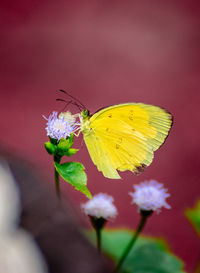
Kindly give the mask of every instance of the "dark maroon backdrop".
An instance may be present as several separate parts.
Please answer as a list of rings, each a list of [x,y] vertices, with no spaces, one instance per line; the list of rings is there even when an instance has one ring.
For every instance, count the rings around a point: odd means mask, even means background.
[[[199,54],[200,42],[199,30],[200,26],[199,7],[196,1],[53,1],[26,0],[28,1],[4,1],[1,5],[0,27],[1,33],[0,56],[0,77],[1,93],[0,108],[1,118],[0,125],[1,131],[0,136],[1,144],[9,147],[16,153],[20,153],[34,163],[49,179],[49,185],[53,188],[53,171],[52,160],[43,148],[43,144],[47,139],[45,131],[45,121],[41,114],[48,116],[52,110],[62,110],[62,105],[54,100],[59,96],[56,90],[63,88],[79,99],[93,112],[104,106],[125,102],[141,102],[158,105],[167,108],[174,116],[174,126],[165,144],[156,154],[152,165],[141,175],[137,177],[130,173],[122,173],[123,181],[114,181],[105,179],[92,163],[84,145],[80,139],[75,142],[80,151],[73,159],[81,162],[85,165],[88,178],[88,186],[92,193],[105,192],[113,195],[119,211],[116,221],[108,226],[121,226],[135,228],[139,218],[135,207],[131,206],[128,194],[133,184],[152,178],[164,183],[171,194],[170,202],[172,210],[163,209],[161,214],[152,216],[145,230],[146,234],[166,237],[171,249],[186,262],[186,269],[192,273],[200,256],[200,244],[197,236],[185,218],[184,211],[187,207],[192,207],[200,196],[199,175],[200,144],[199,146],[200,122],[199,114],[200,96],[199,92],[200,82],[199,78],[200,62]],[[67,184],[63,183],[62,189],[86,222],[79,209],[80,203],[86,201],[86,198]],[[77,111],[76,107],[72,109],[73,113]]]

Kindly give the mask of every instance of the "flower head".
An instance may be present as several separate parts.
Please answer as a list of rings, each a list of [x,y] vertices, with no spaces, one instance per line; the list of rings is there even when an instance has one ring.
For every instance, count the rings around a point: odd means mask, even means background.
[[[77,115],[72,115],[69,111],[65,112],[61,112],[59,115],[59,118],[63,118],[63,116],[65,120],[72,124],[75,123],[76,119],[76,117],[75,116]]]
[[[54,139],[57,139],[58,141],[62,138],[66,138],[70,136],[70,134],[74,132],[78,127],[77,128],[78,123],[75,122],[75,118],[70,112],[62,113],[58,116],[58,113],[54,111],[49,117],[47,120],[47,128],[46,126],[47,135]]]
[[[132,197],[132,204],[134,203],[138,206],[139,210],[148,211],[155,211],[159,212],[162,206],[168,209],[170,208],[170,205],[164,200],[171,195],[163,188],[163,184],[159,183],[158,182],[154,180],[149,180],[151,181],[146,181],[142,183],[139,185],[134,185],[135,192],[134,193],[130,192],[130,194]]]
[[[85,214],[91,216],[99,218],[101,218],[101,217],[105,219],[111,218],[115,218],[117,214],[117,210],[113,203],[114,200],[113,197],[103,193],[98,193],[100,194],[95,195],[92,200],[90,200],[81,206]]]

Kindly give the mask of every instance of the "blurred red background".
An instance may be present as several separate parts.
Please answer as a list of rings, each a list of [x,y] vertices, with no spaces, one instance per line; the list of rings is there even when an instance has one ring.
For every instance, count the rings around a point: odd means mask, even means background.
[[[0,57],[1,63],[0,81],[1,89],[0,111],[1,115],[0,127],[1,131],[0,138],[1,144],[8,148],[13,152],[24,156],[49,179],[49,186],[54,190],[52,158],[44,151],[43,144],[47,139],[43,114],[47,116],[54,110],[60,111],[64,104],[55,101],[57,97],[64,98],[57,90],[61,88],[67,90],[85,104],[92,113],[103,106],[126,102],[141,102],[166,107],[174,116],[174,124],[168,140],[155,154],[155,158],[151,166],[139,177],[129,173],[123,173],[121,182],[105,179],[92,163],[82,139],[76,140],[76,146],[81,150],[72,158],[85,164],[88,180],[88,186],[92,193],[105,192],[114,196],[119,213],[115,222],[107,225],[111,227],[126,227],[135,228],[139,219],[136,208],[130,205],[131,198],[127,195],[132,189],[132,185],[148,179],[156,179],[167,187],[172,196],[167,201],[173,206],[171,210],[164,210],[158,215],[153,215],[145,228],[145,235],[165,236],[173,252],[185,261],[187,272],[193,272],[200,255],[200,246],[199,239],[184,216],[185,209],[194,205],[200,194],[198,167],[200,158],[199,129],[200,120],[199,111],[200,97],[199,88],[200,56],[199,52],[200,44],[200,9],[197,1],[49,1],[29,0],[25,1],[4,1],[1,5],[0,27],[1,31]],[[85,202],[86,198],[66,183],[62,183],[62,190],[70,200],[78,214],[82,217],[83,222],[87,223],[80,210],[80,203]],[[70,107],[72,112],[77,112],[76,108]]]

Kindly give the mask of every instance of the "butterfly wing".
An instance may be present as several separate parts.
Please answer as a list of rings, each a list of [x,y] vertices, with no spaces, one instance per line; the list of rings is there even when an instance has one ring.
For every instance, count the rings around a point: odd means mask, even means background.
[[[120,177],[113,163],[109,153],[108,149],[105,149],[105,145],[106,145],[101,138],[101,133],[99,137],[97,132],[94,133],[92,132],[89,134],[84,134],[84,140],[85,142],[91,158],[94,164],[97,166],[98,170],[102,172],[104,176],[110,178],[115,179],[119,179]]]
[[[96,112],[89,120],[83,131],[85,142],[91,157],[98,170],[102,172],[105,177],[116,179],[121,178],[116,170],[123,171],[130,170],[137,174],[141,173],[144,169],[146,167],[150,165],[153,159],[154,153],[164,142],[168,134],[172,124],[172,115],[160,107],[138,103],[128,103],[108,107]]]

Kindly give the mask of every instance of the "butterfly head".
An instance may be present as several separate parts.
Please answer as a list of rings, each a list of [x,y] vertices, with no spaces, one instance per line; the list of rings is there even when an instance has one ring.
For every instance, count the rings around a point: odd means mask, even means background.
[[[90,117],[91,116],[89,110],[86,109],[81,112],[81,117],[82,115],[83,119],[86,119]]]

